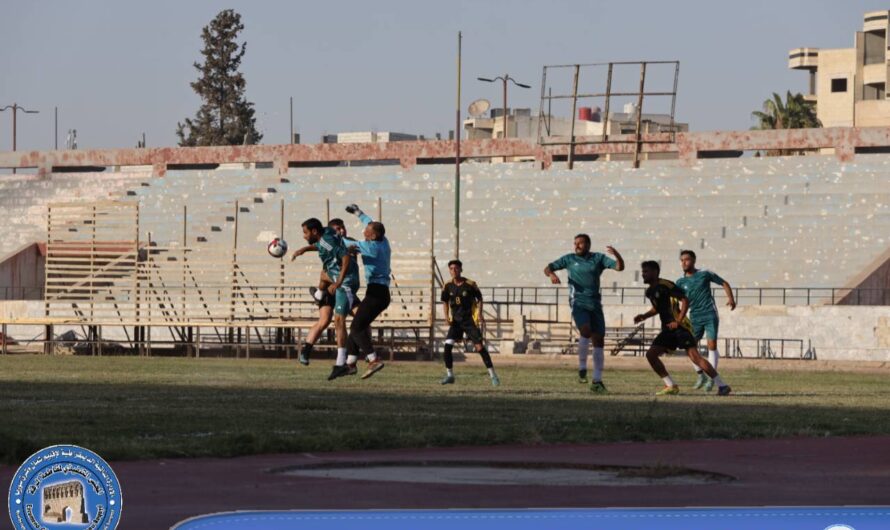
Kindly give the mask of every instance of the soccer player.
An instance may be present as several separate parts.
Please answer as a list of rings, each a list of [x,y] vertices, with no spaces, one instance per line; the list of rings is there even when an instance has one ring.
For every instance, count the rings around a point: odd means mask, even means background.
[[[461,341],[464,335],[474,344],[475,351],[480,354],[489,374],[493,386],[500,386],[500,381],[494,369],[489,352],[485,346],[480,328],[483,319],[482,314],[482,305],[483,297],[476,283],[462,276],[462,261],[454,259],[448,262],[448,268],[452,279],[443,286],[441,298],[444,308],[444,313],[450,326],[446,338],[444,348],[444,359],[446,367],[446,376],[441,380],[441,384],[453,384],[455,380],[453,369],[453,349],[456,342]]]
[[[712,271],[696,269],[696,253],[691,250],[682,250],[680,254],[680,261],[684,276],[676,280],[676,285],[684,290],[689,301],[689,315],[692,325],[693,336],[699,341],[704,337],[707,342],[709,363],[716,369],[718,365],[719,357],[717,346],[719,319],[717,307],[710,288],[711,283],[722,286],[727,298],[727,305],[731,310],[735,310],[736,304],[730,284]],[[703,387],[705,391],[711,391],[715,383],[696,366],[698,377],[693,389],[699,389]]]
[[[310,294],[320,306],[328,305],[332,308],[334,304],[333,297],[327,293],[328,288],[333,282],[328,276],[326,272],[322,269],[320,276],[318,287],[309,287]],[[333,218],[328,223],[328,227],[334,229],[338,236],[342,238],[345,244],[356,241],[347,235],[347,229],[342,219],[338,218]]]
[[[574,237],[574,253],[562,256],[545,267],[544,274],[548,276],[553,284],[562,283],[555,272],[564,269],[568,270],[569,293],[573,319],[581,336],[578,343],[579,367],[579,383],[587,383],[587,359],[591,342],[593,342],[593,358],[594,372],[590,389],[596,393],[607,393],[606,388],[602,381],[602,373],[604,365],[604,349],[605,321],[602,308],[600,289],[600,277],[605,269],[624,270],[624,260],[618,251],[610,245],[605,249],[615,260],[599,252],[590,253],[591,241],[589,235],[581,233]]]
[[[310,365],[310,357],[315,344],[332,321],[335,302],[335,297],[328,292],[328,287],[333,283],[323,268],[320,274],[318,287],[310,287],[309,291],[319,308],[319,318],[310,330],[298,356],[299,362],[304,365]],[[345,242],[355,241],[347,236],[347,231],[342,219],[335,218],[329,221],[328,226],[336,231],[339,236],[343,238]],[[350,369],[349,375],[353,375],[358,372],[354,365],[349,365]],[[318,250],[313,246],[304,247],[303,252]],[[292,261],[302,253],[294,252],[291,259]]]
[[[385,236],[385,228],[383,224],[375,221],[356,205],[347,206],[346,211],[355,215],[364,223],[364,241],[346,241],[347,248],[354,249],[362,256],[366,278],[366,289],[364,299],[356,311],[351,323],[350,330],[347,340],[347,365],[355,364],[359,350],[365,355],[369,366],[361,378],[366,379],[384,367],[384,363],[378,359],[373,347],[370,330],[371,323],[390,305],[391,248],[388,240]]]
[[[338,348],[336,361],[328,380],[332,380],[347,374],[351,371],[347,365],[346,332],[345,318],[355,304],[355,294],[359,287],[358,266],[344,244],[342,239],[333,228],[323,226],[317,218],[309,218],[302,225],[304,237],[309,246],[296,250],[292,260],[306,252],[314,250],[318,252],[324,269],[328,276],[334,283],[328,287],[328,293],[335,297],[334,310],[334,319]]]
[[[731,394],[731,388],[723,382],[711,364],[698,353],[697,342],[692,333],[692,327],[686,315],[689,304],[684,291],[668,280],[659,278],[660,266],[656,261],[646,261],[641,264],[643,282],[648,285],[645,295],[653,305],[648,312],[635,316],[634,322],[639,323],[657,314],[661,318],[662,330],[654,340],[646,355],[651,367],[663,379],[665,387],[655,395],[674,395],[679,393],[679,388],[673,381],[659,357],[664,354],[677,349],[684,349],[692,362],[701,368],[718,386],[718,395],[725,396]]]

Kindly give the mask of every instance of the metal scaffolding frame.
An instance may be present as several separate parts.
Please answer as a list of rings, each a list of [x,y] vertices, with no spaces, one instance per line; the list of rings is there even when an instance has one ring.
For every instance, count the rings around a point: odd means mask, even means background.
[[[538,144],[542,146],[568,145],[568,168],[573,169],[575,154],[575,146],[587,144],[634,142],[633,168],[638,168],[640,155],[644,141],[642,137],[642,120],[644,97],[671,97],[670,125],[669,130],[670,137],[669,142],[674,143],[676,130],[675,119],[676,99],[679,75],[679,61],[619,61],[615,62],[562,65],[547,65],[543,67],[539,113],[537,129]],[[611,97],[637,97],[636,124],[635,133],[632,139],[609,139],[608,125]],[[575,134],[578,102],[581,99],[604,99],[603,124],[603,132],[600,140],[578,140]],[[572,99],[571,131],[568,141],[547,142],[542,134],[542,123],[550,137],[550,121],[552,100]],[[674,74],[673,89],[669,91],[658,91],[646,92],[645,87],[647,65],[674,64]],[[639,91],[634,92],[612,92],[613,68],[620,65],[640,65]],[[607,66],[606,88],[604,93],[578,93],[579,80],[582,69]],[[547,86],[548,69],[573,69],[572,94],[552,94],[552,88]],[[545,115],[545,102],[548,108]]]

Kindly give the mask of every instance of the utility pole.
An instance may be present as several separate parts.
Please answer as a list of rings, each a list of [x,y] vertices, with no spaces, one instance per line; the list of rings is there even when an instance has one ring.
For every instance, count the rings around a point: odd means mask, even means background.
[[[455,232],[455,240],[454,259],[459,259],[460,249],[460,165],[461,121],[460,116],[461,94],[461,66],[462,44],[462,32],[458,31],[457,79],[456,123],[455,134],[456,147],[455,170],[455,210],[454,214]]]
[[[488,78],[478,77],[477,79],[484,82],[490,82],[492,83],[499,80],[503,82],[503,106],[502,110],[503,114],[503,138],[508,138],[507,105],[507,85],[508,81],[519,87],[529,89],[530,85],[517,82],[514,78],[510,77],[508,73],[503,76],[499,76],[494,78]]]

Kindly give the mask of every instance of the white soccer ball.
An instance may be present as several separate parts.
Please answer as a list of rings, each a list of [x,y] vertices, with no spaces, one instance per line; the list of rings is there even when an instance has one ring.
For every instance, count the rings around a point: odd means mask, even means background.
[[[285,256],[287,252],[288,248],[287,242],[280,238],[276,237],[268,244],[267,250],[270,255],[276,258],[281,258]]]

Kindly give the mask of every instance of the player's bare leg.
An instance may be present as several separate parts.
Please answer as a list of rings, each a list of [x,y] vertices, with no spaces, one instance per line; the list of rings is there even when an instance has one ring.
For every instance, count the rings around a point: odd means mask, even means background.
[[[665,386],[662,390],[656,392],[656,395],[674,395],[679,393],[679,388],[673,381],[660,357],[669,351],[665,346],[652,345],[645,355],[648,362],[657,375],[663,379]]]

